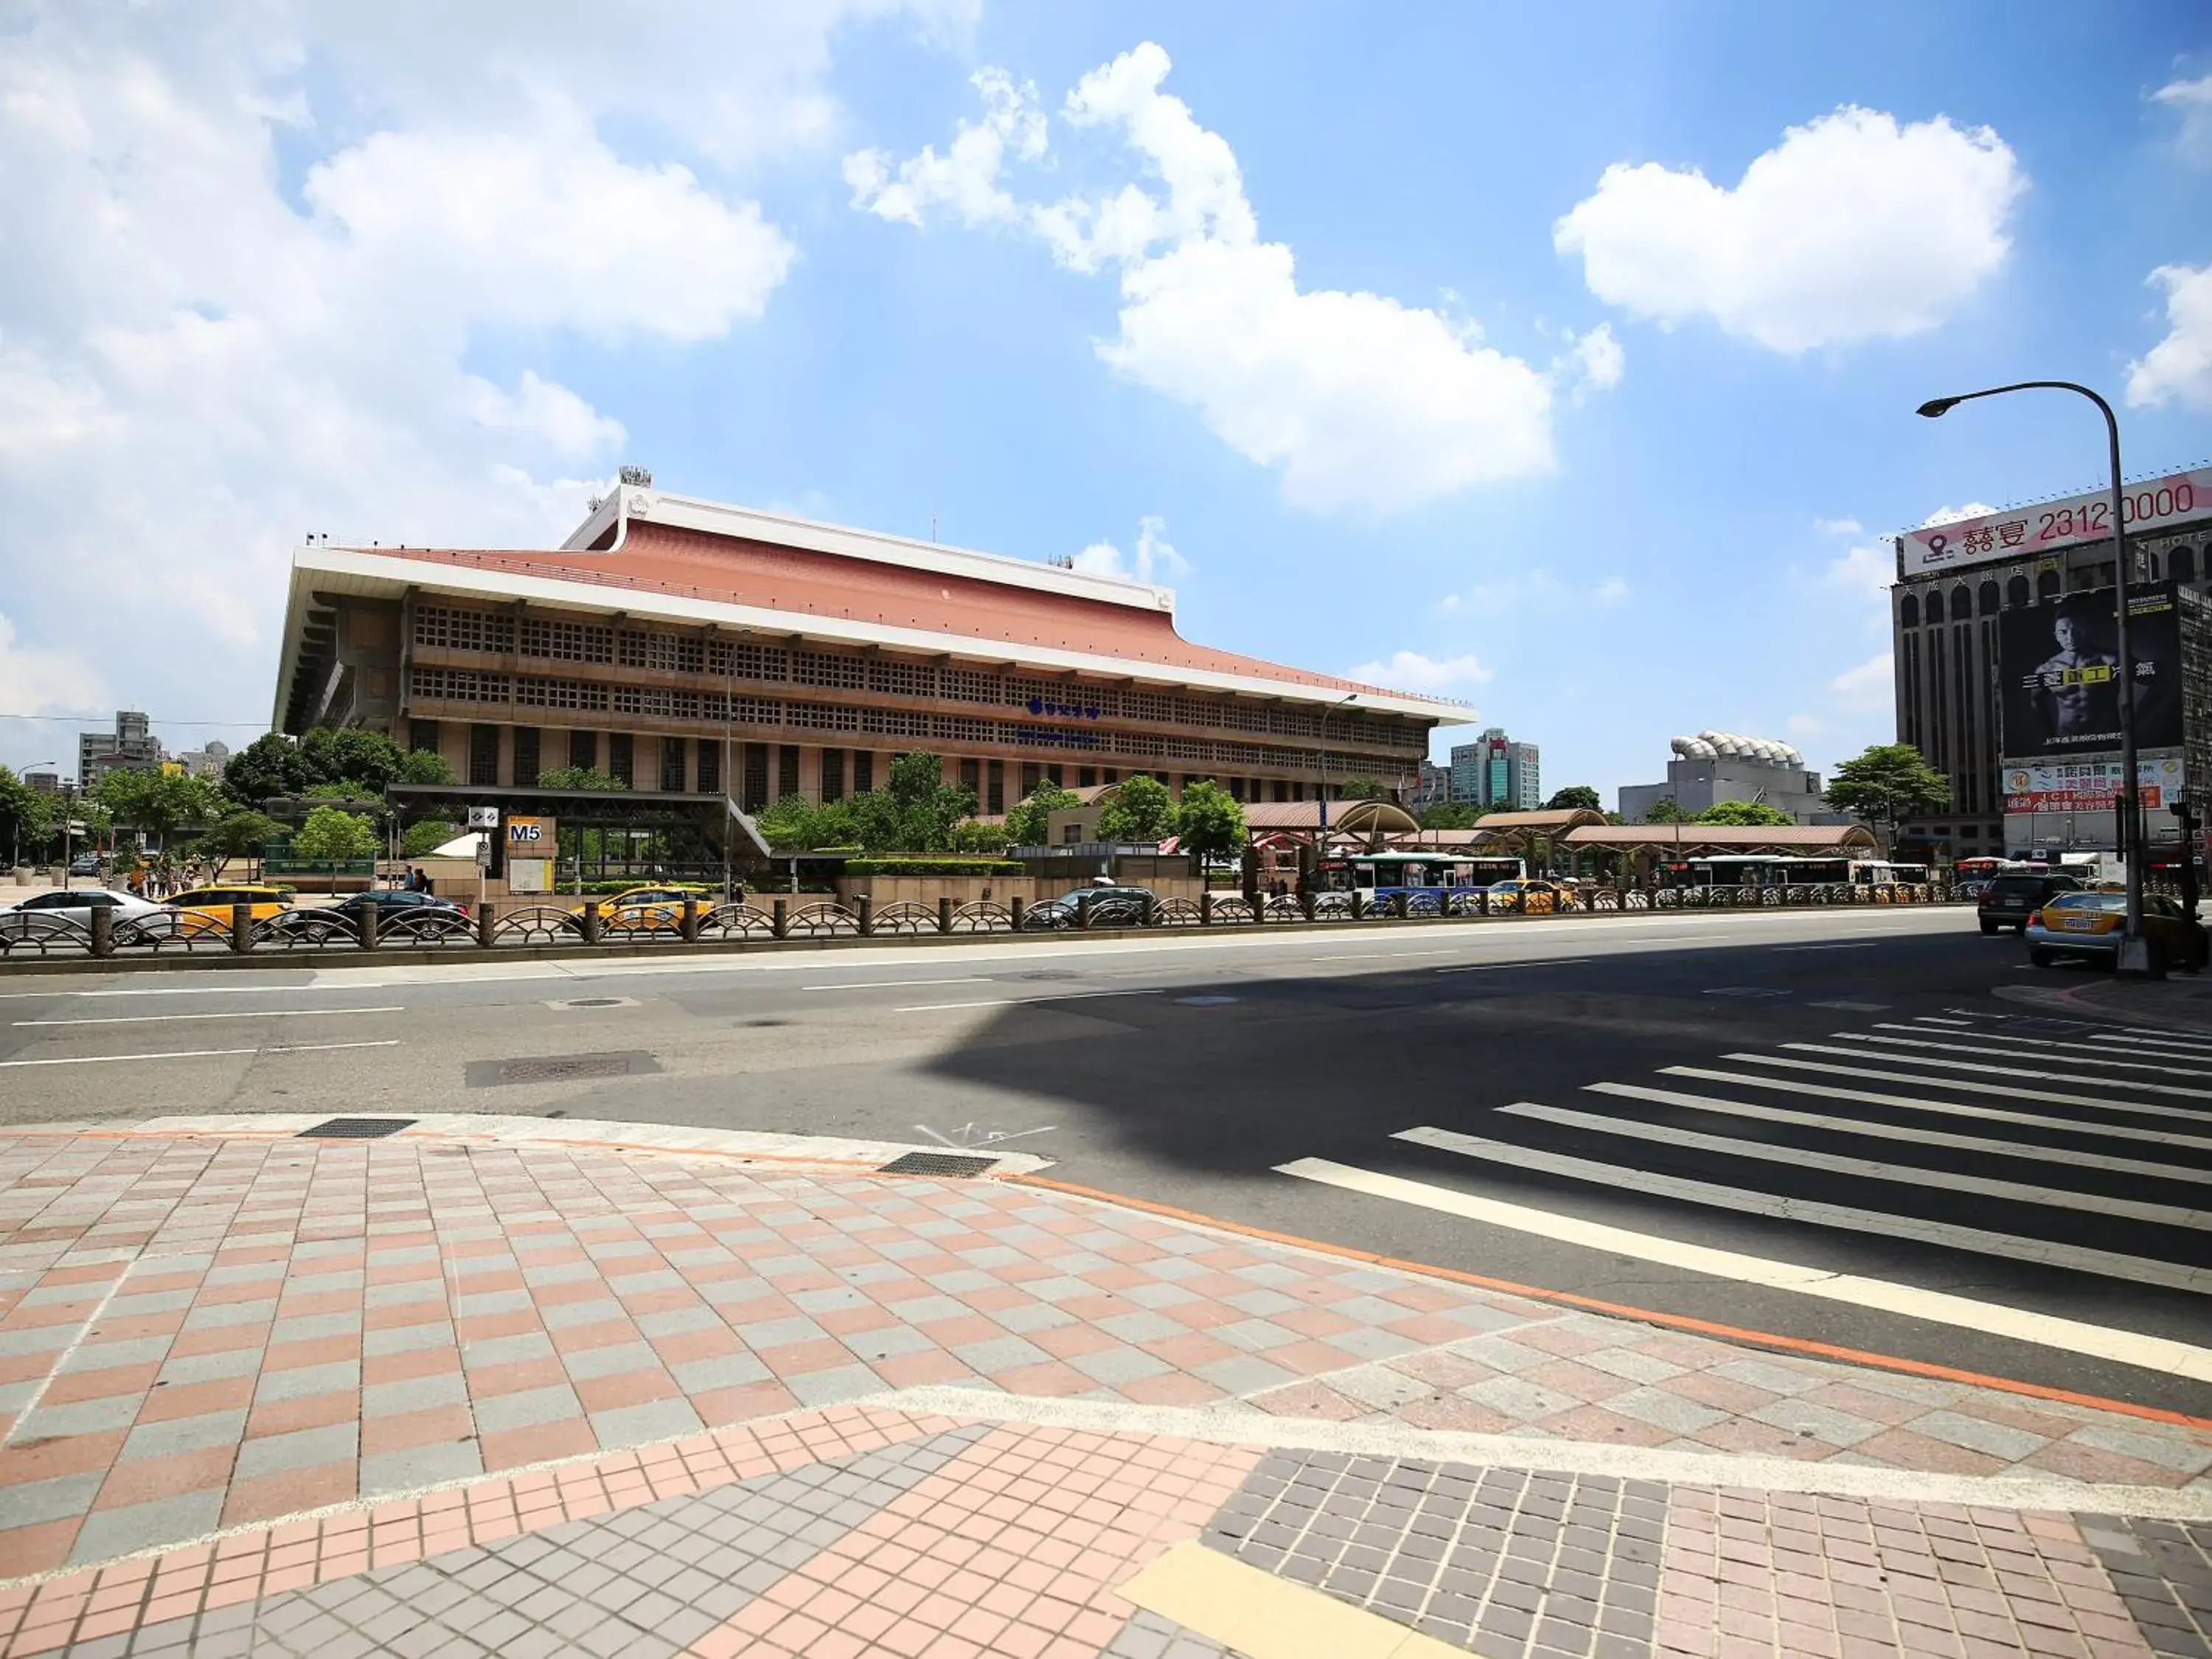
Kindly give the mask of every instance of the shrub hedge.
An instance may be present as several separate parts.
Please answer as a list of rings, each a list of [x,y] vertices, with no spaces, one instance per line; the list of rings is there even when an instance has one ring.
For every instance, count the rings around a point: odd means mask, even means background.
[[[969,876],[1023,875],[1026,867],[1018,861],[982,857],[917,856],[849,860],[842,866],[845,874],[852,876],[921,877],[935,876],[962,877]]]

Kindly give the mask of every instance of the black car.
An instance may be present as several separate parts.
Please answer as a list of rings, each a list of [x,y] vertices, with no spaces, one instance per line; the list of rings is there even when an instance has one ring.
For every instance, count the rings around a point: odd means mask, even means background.
[[[2082,883],[2074,875],[2057,872],[2014,872],[1994,875],[1977,903],[1981,932],[1989,935],[2006,927],[2023,934],[2028,922],[2056,894],[2081,890]]]
[[[354,915],[370,904],[378,907],[380,916],[403,910],[424,908],[462,911],[466,908],[456,900],[406,889],[374,889],[351,895],[330,908]]]
[[[1096,885],[1072,890],[1057,899],[1041,902],[1028,908],[1023,923],[1024,929],[1045,930],[1077,927],[1083,898],[1089,898],[1089,925],[1093,927],[1136,927],[1142,924],[1146,902],[1152,896],[1149,890],[1138,886]]]

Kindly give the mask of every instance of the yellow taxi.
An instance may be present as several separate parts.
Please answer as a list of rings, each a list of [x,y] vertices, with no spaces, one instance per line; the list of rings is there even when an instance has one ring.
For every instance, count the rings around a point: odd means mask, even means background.
[[[2124,925],[2124,891],[2086,890],[2058,893],[2027,921],[2024,932],[2031,962],[2046,967],[2068,956],[2111,964],[2117,962]],[[2142,900],[2142,930],[2158,962],[2165,967],[2195,972],[2207,965],[2207,932],[2172,898],[2146,894]]]
[[[290,890],[270,886],[228,884],[195,887],[163,900],[166,908],[209,914],[227,923],[231,920],[234,906],[243,903],[251,907],[252,918],[257,921],[272,919],[290,908],[294,898]]]
[[[1574,908],[1572,890],[1560,883],[1540,878],[1512,878],[1492,884],[1487,890],[1489,899],[1487,908],[1492,911],[1519,912],[1522,914],[1549,914]]]
[[[580,903],[572,907],[572,914],[580,917],[590,908],[596,908],[602,926],[643,927],[680,926],[683,905],[687,898],[700,900],[702,908],[711,901],[712,890],[698,884],[664,884],[634,887],[592,903]]]

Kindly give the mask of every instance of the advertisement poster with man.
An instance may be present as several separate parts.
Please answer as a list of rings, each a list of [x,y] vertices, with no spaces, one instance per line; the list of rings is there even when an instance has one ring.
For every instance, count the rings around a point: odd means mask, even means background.
[[[2120,747],[2120,684],[2112,590],[2105,589],[2005,611],[1999,616],[2002,757],[2008,760],[2116,751]],[[2179,747],[2183,737],[2181,632],[2173,587],[2160,584],[2137,589],[2130,600],[2129,633],[2134,669],[2132,698],[2136,743],[2141,749]]]

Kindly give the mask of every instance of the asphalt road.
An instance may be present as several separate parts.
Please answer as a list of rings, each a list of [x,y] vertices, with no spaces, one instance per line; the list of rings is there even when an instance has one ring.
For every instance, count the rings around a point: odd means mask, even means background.
[[[1999,993],[2069,977],[2029,969],[2016,940],[1981,937],[1966,911],[1900,909],[1768,915],[1697,914],[1127,940],[1045,939],[661,961],[364,966],[358,969],[0,980],[0,1121],[106,1121],[173,1113],[468,1110],[849,1135],[1049,1156],[1052,1177],[1280,1231],[1627,1305],[2212,1416],[2212,1043],[2086,1023]]]

